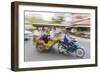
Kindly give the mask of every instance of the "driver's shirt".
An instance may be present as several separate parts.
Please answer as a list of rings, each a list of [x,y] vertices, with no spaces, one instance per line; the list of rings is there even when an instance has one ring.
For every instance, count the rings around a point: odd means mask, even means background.
[[[69,33],[65,33],[66,39],[67,37],[69,44],[72,40],[71,37]]]

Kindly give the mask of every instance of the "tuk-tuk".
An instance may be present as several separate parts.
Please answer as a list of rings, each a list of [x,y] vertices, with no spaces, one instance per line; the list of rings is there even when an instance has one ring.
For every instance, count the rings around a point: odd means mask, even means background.
[[[33,26],[37,28],[36,31],[38,30],[42,33],[45,33],[46,31],[46,34],[43,34],[41,37],[41,33],[40,36],[38,36],[40,34],[37,34],[36,32],[37,36],[35,34],[34,37],[33,42],[35,43],[37,50],[41,52],[46,51],[50,49],[57,43],[61,40],[61,34],[60,36],[61,31],[59,32],[54,31],[50,33],[50,31],[54,29],[55,31],[56,29],[57,28],[62,29],[60,28],[65,28],[65,26],[61,26],[57,24],[33,24]],[[51,34],[55,33],[53,37],[52,38]],[[41,30],[41,28],[42,28],[42,29]]]

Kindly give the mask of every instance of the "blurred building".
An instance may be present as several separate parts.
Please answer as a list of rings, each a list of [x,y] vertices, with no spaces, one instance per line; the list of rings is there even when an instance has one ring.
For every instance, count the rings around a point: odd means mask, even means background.
[[[89,31],[90,29],[90,15],[88,14],[76,13],[72,13],[71,18],[72,16],[72,21],[70,22],[71,24],[69,27],[70,30],[71,28],[73,32],[82,31]]]
[[[72,24],[69,28],[72,33],[78,32],[79,34],[80,32],[80,36],[86,37],[90,37],[90,15],[88,14],[72,14]]]

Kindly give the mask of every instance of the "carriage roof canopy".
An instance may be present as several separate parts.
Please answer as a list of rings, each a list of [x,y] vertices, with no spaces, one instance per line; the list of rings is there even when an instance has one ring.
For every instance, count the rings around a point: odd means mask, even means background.
[[[34,22],[33,26],[38,27],[43,27],[41,26],[45,27],[49,26],[60,27],[68,27],[68,25],[66,24],[50,24],[46,23],[48,24],[44,23],[37,23],[35,24]]]

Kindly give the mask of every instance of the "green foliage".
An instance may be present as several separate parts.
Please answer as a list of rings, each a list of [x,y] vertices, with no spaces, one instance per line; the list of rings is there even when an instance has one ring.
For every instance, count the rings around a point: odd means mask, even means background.
[[[72,33],[77,36],[80,36],[81,34],[81,33],[77,31],[77,32]]]
[[[64,21],[64,16],[56,16],[51,19],[51,23],[55,23],[60,24]]]
[[[48,20],[48,21],[42,18],[41,15],[35,15],[29,16],[25,16],[25,23],[33,24],[36,23],[46,23],[47,22],[53,24],[61,24],[64,20],[64,14],[58,13],[60,14],[56,13],[55,14],[53,18],[52,16],[51,20]]]
[[[32,21],[32,23],[41,23],[45,22],[42,18],[33,16],[31,19]]]
[[[25,23],[31,23],[29,24],[38,23],[44,23],[45,22],[41,17],[37,16],[32,16],[30,17],[26,16],[25,19]]]

